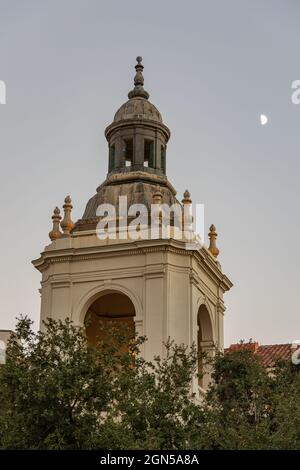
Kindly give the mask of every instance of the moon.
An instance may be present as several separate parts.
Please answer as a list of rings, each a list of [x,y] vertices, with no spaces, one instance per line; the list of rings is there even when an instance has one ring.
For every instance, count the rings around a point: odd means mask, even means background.
[[[262,126],[266,125],[268,122],[268,117],[266,115],[262,114],[260,116],[260,122]]]

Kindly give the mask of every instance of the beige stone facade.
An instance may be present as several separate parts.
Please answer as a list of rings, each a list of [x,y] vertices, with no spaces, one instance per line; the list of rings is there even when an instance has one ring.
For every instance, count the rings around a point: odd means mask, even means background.
[[[12,333],[12,331],[10,330],[0,330],[0,348],[2,343],[3,344],[6,345]]]
[[[12,333],[12,331],[10,330],[0,330],[0,365],[5,363],[6,359],[6,349],[8,340],[9,340]]]

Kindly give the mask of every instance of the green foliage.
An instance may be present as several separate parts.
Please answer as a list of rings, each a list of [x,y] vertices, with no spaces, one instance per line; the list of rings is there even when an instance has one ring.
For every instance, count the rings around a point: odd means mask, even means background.
[[[157,357],[150,363],[143,361],[140,351],[144,346],[145,338],[132,338],[129,331],[116,329],[113,325],[104,337],[93,347],[88,345],[84,330],[74,326],[70,320],[63,322],[49,319],[44,325],[42,332],[34,333],[29,319],[21,318],[7,348],[7,361],[0,369],[0,449],[218,449],[300,449],[300,375],[299,368],[288,362],[277,364],[271,372],[266,370],[251,351],[241,350],[225,354],[217,353],[211,361],[212,381],[206,396],[200,400],[191,393],[191,380],[197,380],[197,353],[194,347],[190,349],[169,341],[165,346],[163,358]]]
[[[300,370],[289,361],[277,363],[272,370],[266,369],[254,353],[246,349],[232,352],[228,352],[225,356],[219,353],[215,356],[213,365],[212,382],[203,405],[210,410],[206,436],[205,447],[215,449],[300,449],[300,401],[299,397],[300,383]]]
[[[42,448],[63,449],[88,447],[93,444],[93,432],[97,427],[97,415],[108,408],[111,385],[108,371],[104,368],[105,358],[88,348],[82,331],[73,326],[68,319],[65,323],[48,320],[45,326],[45,332],[34,334],[31,329],[31,322],[27,319],[22,319],[17,326],[16,331],[7,348],[7,364],[1,369],[0,380],[1,396],[0,400],[1,416],[1,448]]]
[[[7,347],[7,362],[0,370],[0,449],[79,449],[108,448],[118,449],[127,448],[180,448],[190,414],[195,407],[190,390],[191,377],[195,373],[196,353],[194,349],[188,353],[185,347],[175,345],[170,342],[166,345],[166,359],[155,358],[153,363],[146,363],[138,353],[145,338],[130,338],[130,332],[111,327],[110,331],[94,348],[88,345],[84,330],[74,326],[70,320],[63,322],[49,319],[44,325],[43,331],[36,334],[32,331],[30,319],[21,318]]]
[[[212,410],[215,433],[211,440],[211,448],[228,449],[250,449],[263,448],[267,447],[270,418],[272,411],[272,396],[273,380],[268,372],[255,355],[250,350],[239,350],[241,351],[228,352],[225,357],[220,353],[216,355],[212,377],[213,381],[207,394],[206,403]]]

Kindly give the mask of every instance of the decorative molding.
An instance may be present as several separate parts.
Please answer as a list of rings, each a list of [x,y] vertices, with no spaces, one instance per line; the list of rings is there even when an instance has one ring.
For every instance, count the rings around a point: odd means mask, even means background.
[[[67,283],[67,282],[54,281],[52,282],[51,280],[51,283],[53,287],[53,289],[68,288],[70,288],[72,284],[71,282]]]
[[[200,283],[200,278],[199,276],[193,268],[190,268],[189,278],[191,283],[195,286],[198,287]]]
[[[222,299],[221,301],[220,297],[217,302],[216,309],[217,307],[217,313],[221,313],[223,315],[225,314],[226,308],[225,304],[224,303]]]
[[[103,282],[89,289],[87,289],[82,293],[81,298],[76,301],[73,305],[75,309],[72,313],[72,319],[74,319],[75,323],[82,325],[84,320],[85,315],[89,307],[93,302],[95,300],[110,291],[120,292],[124,294],[129,297],[133,304],[135,309],[136,321],[143,320],[143,307],[140,299],[138,295],[131,289],[119,282],[111,281],[110,286],[105,286]]]
[[[223,274],[216,262],[204,246],[200,251],[187,250],[181,246],[185,243],[173,239],[169,240],[151,240],[152,246],[142,245],[150,241],[136,241],[129,244],[117,244],[108,246],[99,246],[67,249],[64,254],[64,250],[53,250],[43,252],[38,260],[33,261],[34,266],[42,273],[51,265],[57,263],[69,263],[75,261],[87,261],[110,257],[129,256],[136,256],[144,254],[161,252],[178,254],[182,256],[186,256],[193,257],[210,278],[214,280],[218,279],[220,287],[224,292],[229,289],[232,285],[231,281]],[[135,248],[131,248],[134,242]],[[83,251],[89,251],[86,255]]]

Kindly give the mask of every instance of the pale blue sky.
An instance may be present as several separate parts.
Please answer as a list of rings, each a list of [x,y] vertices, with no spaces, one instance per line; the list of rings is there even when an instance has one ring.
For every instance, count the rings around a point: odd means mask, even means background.
[[[217,227],[219,235],[220,260],[224,270],[236,285],[226,297],[225,344],[252,337],[263,343],[287,342],[300,337],[300,318],[298,297],[300,273],[299,234],[299,139],[300,107],[291,103],[291,82],[300,78],[299,46],[300,42],[300,3],[296,0],[235,0],[138,1],[63,0],[33,1],[0,0],[0,79],[7,83],[7,105],[0,105],[0,189],[1,238],[0,251],[0,328],[12,328],[17,314],[25,313],[37,320],[39,316],[39,274],[30,263],[48,242],[52,210],[70,193],[74,204],[74,219],[80,218],[87,201],[105,177],[107,169],[107,146],[103,131],[132,87],[133,68],[137,54],[144,57],[145,88],[150,92],[150,99],[159,109],[172,132],[167,157],[168,176],[180,195],[188,187],[195,202],[206,203],[206,229],[212,221]],[[261,112],[269,116],[269,123],[263,127],[258,123]]]

